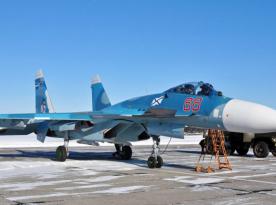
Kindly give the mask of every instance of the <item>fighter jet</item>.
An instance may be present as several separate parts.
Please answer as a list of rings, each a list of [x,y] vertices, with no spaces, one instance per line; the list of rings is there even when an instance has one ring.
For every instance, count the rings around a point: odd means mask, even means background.
[[[79,143],[91,145],[97,145],[101,142],[106,142],[113,143],[116,148],[115,157],[125,160],[130,160],[132,156],[131,142],[140,141],[149,139],[153,140],[152,152],[148,160],[148,168],[161,168],[163,164],[163,160],[159,152],[160,140],[160,136],[168,136],[174,138],[184,138],[184,128],[189,127],[208,129],[217,129],[233,133],[265,133],[276,132],[276,111],[268,107],[254,103],[231,98],[224,96],[222,92],[216,90],[211,84],[202,82],[194,82],[182,84],[159,93],[130,99],[114,105],[112,105],[103,86],[99,76],[94,77],[91,84],[92,96],[92,110],[88,112],[72,113],[56,113],[53,108],[53,104],[48,93],[43,73],[40,70],[36,75],[35,85],[36,101],[36,113],[26,114],[0,114],[0,135],[24,135],[35,133],[39,141],[44,142],[46,137],[64,138],[64,145],[57,148],[56,153],[56,159],[59,161],[65,161],[69,154],[68,144],[70,140],[78,140]]]

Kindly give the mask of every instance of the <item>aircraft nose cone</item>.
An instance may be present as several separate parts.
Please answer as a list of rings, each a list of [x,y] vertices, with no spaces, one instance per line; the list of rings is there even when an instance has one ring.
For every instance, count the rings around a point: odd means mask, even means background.
[[[225,107],[223,111],[223,123],[226,130],[231,132],[250,133],[263,133],[276,132],[276,110],[270,108],[262,105],[245,101],[235,99],[228,102]]]

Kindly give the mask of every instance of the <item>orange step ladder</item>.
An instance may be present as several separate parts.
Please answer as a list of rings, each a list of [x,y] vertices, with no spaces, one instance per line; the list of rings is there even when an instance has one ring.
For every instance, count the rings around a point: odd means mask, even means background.
[[[211,139],[212,143],[213,151],[210,161],[209,166],[206,168],[205,168],[200,164],[205,158],[206,153],[201,153],[201,154],[197,163],[196,170],[198,172],[205,172],[210,173],[215,171],[215,169],[211,167],[211,164],[213,156],[215,156],[215,160],[217,164],[218,169],[227,169],[232,170],[232,167],[229,161],[227,153],[225,146],[225,143],[224,132],[220,130],[216,130],[210,129],[208,131],[208,135]]]

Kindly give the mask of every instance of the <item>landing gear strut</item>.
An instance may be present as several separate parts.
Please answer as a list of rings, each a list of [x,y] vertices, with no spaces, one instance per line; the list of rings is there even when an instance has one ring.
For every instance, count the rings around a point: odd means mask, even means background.
[[[68,132],[65,132],[64,140],[64,144],[63,146],[59,146],[56,150],[56,160],[61,162],[65,162],[66,160],[69,156],[69,148],[68,150],[69,141]]]
[[[160,146],[159,148],[160,142],[160,137],[154,136],[153,139],[153,145],[152,149],[153,148],[151,156],[148,158],[148,162],[147,163],[149,168],[152,169],[157,168],[161,168],[163,165],[163,160],[159,153],[160,151]]]
[[[115,144],[116,152],[114,153],[113,154],[114,157],[121,160],[130,160],[132,157],[132,148],[129,146],[124,146],[117,144]]]

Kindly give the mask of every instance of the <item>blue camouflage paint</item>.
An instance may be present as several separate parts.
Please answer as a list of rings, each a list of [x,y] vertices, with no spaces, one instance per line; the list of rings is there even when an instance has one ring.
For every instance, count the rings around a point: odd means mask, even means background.
[[[175,117],[168,119],[168,122],[174,124],[180,124],[183,126],[189,126],[207,128],[214,128],[225,129],[222,119],[221,120],[224,106],[232,99],[224,96],[218,96],[218,92],[214,90],[210,96],[200,96],[196,94],[192,95],[173,92],[173,88],[158,94],[149,95],[131,99],[117,104],[102,110],[103,114],[131,115],[144,115],[149,109],[154,108],[154,109],[175,110]],[[202,99],[199,110],[195,111],[191,110],[187,111],[184,110],[184,105],[187,98],[195,99],[200,98]],[[199,87],[203,82],[195,83]],[[164,122],[164,118],[162,121]]]
[[[9,129],[16,126],[21,129],[21,122],[29,127],[31,124],[33,130],[38,136],[38,140],[43,142],[49,130],[53,131],[51,137],[59,137],[63,138],[67,128],[70,139],[81,139],[114,142],[115,144],[117,136],[114,136],[114,140],[111,138],[104,138],[105,131],[114,129],[119,136],[125,136],[130,134],[125,131],[134,131],[131,133],[138,133],[137,136],[130,136],[125,139],[126,143],[130,140],[139,140],[138,135],[140,133],[145,132],[149,135],[163,135],[181,138],[184,133],[184,126],[204,128],[217,128],[225,130],[223,123],[222,116],[225,105],[232,99],[223,96],[213,89],[209,96],[200,95],[197,90],[189,94],[175,91],[179,86],[170,89],[164,92],[135,98],[127,100],[112,106],[104,88],[98,77],[94,79],[91,86],[93,111],[82,113],[50,113],[48,102],[51,102],[47,92],[47,87],[42,74],[35,82],[36,86],[36,114],[4,114],[0,115],[0,128],[2,124]],[[192,83],[198,89],[204,82]],[[86,124],[90,122],[90,127],[81,128],[81,124]],[[123,128],[122,124],[129,124],[129,128]],[[140,126],[133,126],[132,123]],[[120,143],[124,140],[120,138]],[[7,122],[9,119],[11,123]]]
[[[99,111],[103,109],[111,106],[110,100],[109,99],[103,86],[101,82],[99,82],[91,85],[92,97],[92,103],[93,111]]]
[[[47,93],[47,88],[44,77],[42,77],[35,80],[35,89],[36,99],[35,97],[36,103],[36,113],[49,113],[49,106],[47,100],[46,91]]]

